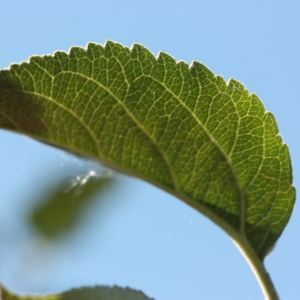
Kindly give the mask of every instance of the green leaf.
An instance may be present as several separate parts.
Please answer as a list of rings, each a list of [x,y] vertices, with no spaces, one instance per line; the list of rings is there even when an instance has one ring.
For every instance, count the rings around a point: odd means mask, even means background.
[[[3,300],[121,300],[125,299],[132,300],[149,300],[154,299],[148,297],[140,291],[134,290],[130,288],[122,288],[115,286],[114,287],[100,286],[89,288],[73,289],[69,291],[59,294],[55,295],[37,296],[17,296],[8,291],[0,286],[0,299]]]
[[[97,195],[97,200],[104,197],[101,193],[106,189],[110,188],[113,183],[113,177],[98,177],[94,176],[93,170],[91,175],[88,173],[81,178],[79,174],[75,180],[82,180],[79,182],[73,181],[79,186],[75,186],[70,190],[68,189],[71,179],[65,176],[65,180],[60,180],[55,183],[55,187],[51,182],[51,187],[47,187],[36,207],[33,208],[30,217],[31,224],[37,229],[40,234],[49,239],[53,239],[70,233],[76,228],[85,210],[95,199],[95,195]],[[86,176],[92,176],[92,178],[88,181]]]
[[[204,214],[228,233],[259,269],[259,265],[278,239],[291,216],[295,199],[295,191],[292,185],[292,172],[289,152],[280,135],[273,115],[267,112],[258,97],[249,93],[241,83],[231,79],[227,84],[221,76],[216,76],[201,63],[195,62],[189,67],[185,62],[177,62],[170,56],[161,52],[156,59],[144,46],[136,44],[130,49],[113,42],[107,42],[104,47],[90,43],[86,49],[72,47],[69,53],[57,52],[53,56],[31,57],[29,62],[11,66],[10,70],[3,70],[0,74],[0,127],[22,133],[55,146],[102,162],[112,167],[145,180],[173,194]]]

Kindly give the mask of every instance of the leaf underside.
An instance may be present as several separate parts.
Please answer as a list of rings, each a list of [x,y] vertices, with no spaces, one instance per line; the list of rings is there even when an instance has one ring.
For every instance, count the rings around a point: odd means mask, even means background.
[[[280,135],[273,114],[266,112],[257,96],[249,93],[241,83],[231,79],[227,84],[221,76],[216,76],[201,63],[195,62],[189,67],[185,62],[177,62],[169,55],[162,53],[156,58],[143,46],[136,44],[130,49],[110,41],[103,46],[91,43],[84,49],[77,47],[71,48],[69,53],[57,52],[52,56],[31,57],[29,63],[15,64],[0,73],[0,127],[22,133],[50,144],[102,162],[112,167],[143,179],[171,193],[196,208],[228,231],[227,227],[246,239],[262,260],[281,234],[291,215],[295,199],[295,191],[292,185],[292,172],[289,152]]]

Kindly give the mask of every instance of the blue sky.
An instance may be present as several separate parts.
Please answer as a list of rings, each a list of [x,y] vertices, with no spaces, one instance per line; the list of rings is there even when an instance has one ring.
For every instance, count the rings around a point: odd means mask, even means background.
[[[261,291],[247,263],[227,235],[207,219],[173,197],[139,180],[124,176],[118,177],[118,187],[106,195],[107,201],[113,205],[105,207],[105,213],[97,211],[102,208],[96,203],[90,208],[81,227],[68,239],[50,243],[42,242],[34,232],[24,226],[27,212],[44,186],[62,174],[65,168],[80,164],[74,158],[66,160],[62,151],[40,144],[25,137],[0,130],[1,196],[0,219],[0,281],[14,291],[22,293],[34,293],[59,292],[73,287],[98,284],[115,284],[140,289],[157,300],[198,299],[262,299]],[[262,99],[267,110],[275,114],[281,134],[291,150],[294,173],[294,186],[299,187],[300,160],[298,156],[300,145],[298,138],[300,104],[299,100],[300,6],[298,1],[183,1],[26,1],[1,1],[0,19],[1,45],[0,68],[7,68],[10,63],[25,61],[32,55],[52,54],[56,50],[68,51],[70,47],[76,45],[84,47],[90,41],[102,44],[107,40],[117,41],[129,47],[135,42],[143,44],[156,55],[160,51],[169,53],[177,59],[190,63],[194,60],[204,63],[216,74],[222,75],[226,80],[234,77]],[[300,220],[299,206],[297,204],[292,218],[274,250],[266,260],[267,267],[282,299],[298,299],[300,294],[300,240],[299,236]]]

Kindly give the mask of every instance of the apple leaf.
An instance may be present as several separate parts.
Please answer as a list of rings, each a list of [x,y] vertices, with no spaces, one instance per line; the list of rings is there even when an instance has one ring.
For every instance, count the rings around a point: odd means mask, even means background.
[[[91,42],[86,48],[72,47],[69,53],[57,51],[53,56],[31,57],[29,62],[11,65],[10,69],[0,71],[0,127],[22,133],[49,144],[101,162],[111,167],[145,180],[173,194],[205,215],[225,230],[256,264],[262,261],[278,239],[290,218],[295,200],[295,190],[292,185],[292,171],[289,151],[278,132],[276,121],[272,114],[266,111],[262,103],[256,95],[250,94],[242,84],[233,79],[226,83],[222,77],[214,75],[209,69],[199,62],[193,62],[190,67],[184,62],[177,62],[169,55],[161,52],[157,58],[144,47],[136,43],[131,49],[110,41],[103,46]]]

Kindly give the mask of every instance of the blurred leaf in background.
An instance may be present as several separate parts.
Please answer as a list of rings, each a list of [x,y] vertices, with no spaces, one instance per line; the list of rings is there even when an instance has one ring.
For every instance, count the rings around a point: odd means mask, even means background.
[[[37,230],[40,234],[49,239],[54,239],[64,235],[69,234],[74,231],[79,224],[88,207],[96,200],[103,200],[103,193],[109,189],[115,181],[114,178],[110,172],[100,173],[95,169],[88,169],[86,165],[85,168],[72,172],[79,174],[74,177],[66,173],[62,180],[61,178],[55,182],[51,182],[51,186],[44,188],[45,192],[43,194],[42,199],[38,199],[30,214],[30,222]]]

